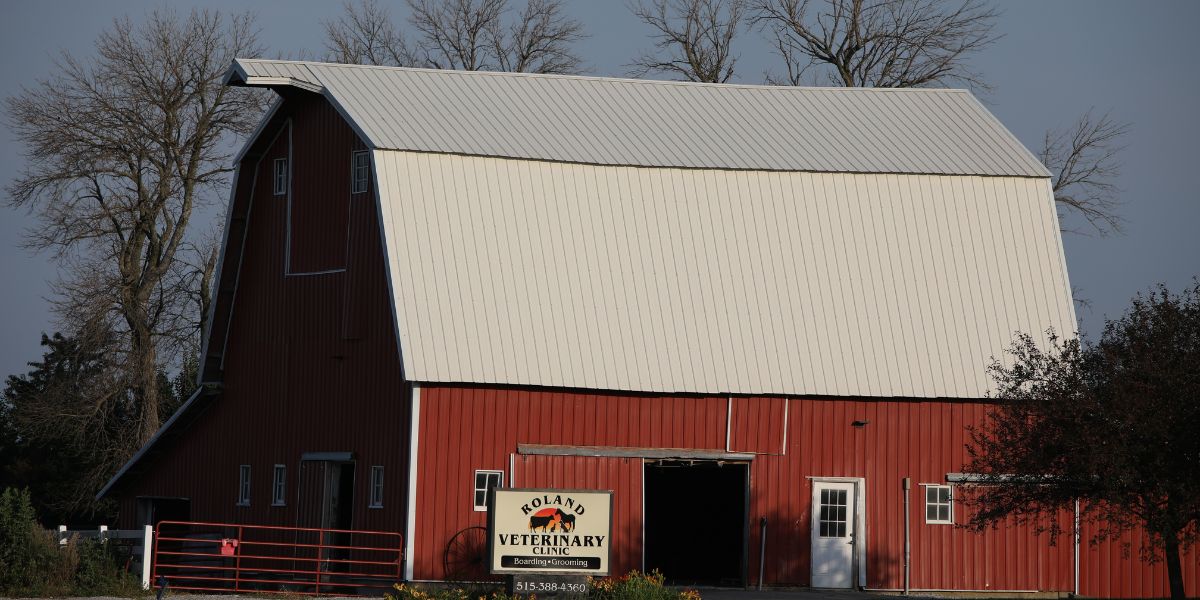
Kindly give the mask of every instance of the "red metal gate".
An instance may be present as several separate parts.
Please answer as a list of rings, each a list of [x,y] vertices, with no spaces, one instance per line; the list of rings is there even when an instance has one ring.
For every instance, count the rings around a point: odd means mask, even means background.
[[[153,586],[181,590],[352,596],[380,596],[402,578],[403,540],[401,534],[388,532],[170,521],[161,521],[155,529],[152,578]]]

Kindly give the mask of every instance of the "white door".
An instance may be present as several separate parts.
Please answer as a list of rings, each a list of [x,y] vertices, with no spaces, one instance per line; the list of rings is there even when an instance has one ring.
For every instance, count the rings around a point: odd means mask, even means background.
[[[811,586],[821,588],[852,588],[853,574],[855,507],[855,484],[850,482],[827,482],[813,481],[811,546],[812,550]]]

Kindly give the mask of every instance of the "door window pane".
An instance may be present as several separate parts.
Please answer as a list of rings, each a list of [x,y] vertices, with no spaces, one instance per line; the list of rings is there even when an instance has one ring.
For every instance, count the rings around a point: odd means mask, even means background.
[[[820,501],[818,527],[820,537],[846,537],[848,525],[847,520],[847,508],[848,494],[847,490],[823,489],[820,494]]]

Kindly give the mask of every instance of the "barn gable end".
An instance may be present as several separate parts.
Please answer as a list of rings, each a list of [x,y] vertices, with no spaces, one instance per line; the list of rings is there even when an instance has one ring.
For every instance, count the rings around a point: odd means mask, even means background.
[[[294,525],[302,518],[297,495],[303,455],[316,452],[350,452],[364,474],[371,465],[383,466],[397,477],[387,491],[388,507],[404,507],[406,489],[398,482],[407,460],[406,427],[411,386],[402,377],[394,338],[385,264],[373,191],[350,193],[351,154],[366,147],[323,96],[306,92],[286,93],[240,158],[218,282],[217,298],[200,392],[108,486],[121,496],[122,519],[132,519],[138,512],[138,497],[191,497],[191,512],[218,521]],[[269,458],[253,467],[250,507],[236,506],[239,465],[250,455]],[[403,527],[403,515],[396,510],[364,512],[363,524],[391,531]],[[282,506],[271,506],[272,467],[283,464],[289,474],[288,501]],[[276,193],[274,177],[277,159],[288,161],[289,189]],[[364,412],[376,416],[369,428],[347,426]],[[362,473],[355,481],[357,495],[367,497],[369,479]]]

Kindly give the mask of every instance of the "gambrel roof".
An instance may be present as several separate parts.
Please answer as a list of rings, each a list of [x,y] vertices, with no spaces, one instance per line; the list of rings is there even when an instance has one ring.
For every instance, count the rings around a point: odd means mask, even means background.
[[[980,399],[991,388],[985,367],[1002,357],[1015,332],[1075,331],[1075,319],[1048,172],[966,91],[790,88],[371,67],[239,59],[227,76],[232,84],[293,88],[324,94],[371,147],[404,375],[411,381],[544,386],[656,392]]]
[[[824,88],[713,84],[606,78],[378,67],[244,59],[234,62],[227,80],[246,85],[288,85],[327,94],[373,148],[628,166],[830,172],[936,174],[1047,177],[1047,171],[968,91],[949,89]]]

